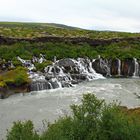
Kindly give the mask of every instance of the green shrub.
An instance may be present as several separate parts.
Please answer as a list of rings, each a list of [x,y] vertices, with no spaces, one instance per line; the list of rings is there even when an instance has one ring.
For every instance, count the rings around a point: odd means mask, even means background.
[[[140,48],[139,50],[140,43],[135,42],[119,43],[114,43],[107,45],[96,46],[96,47],[88,45],[89,44],[83,43],[81,45],[75,44],[76,45],[72,44],[63,42],[59,43],[48,42],[40,43],[39,42],[33,43],[25,42],[21,42],[10,45],[1,45],[0,50],[0,57],[6,60],[7,61],[13,59],[13,61],[15,64],[16,65],[21,65],[14,59],[18,56],[19,56],[24,59],[30,59],[30,61],[33,56],[39,56],[39,54],[41,54],[45,55],[47,60],[51,60],[52,61],[55,55],[56,56],[58,60],[59,59],[70,57],[71,58],[84,57],[86,56],[92,59],[93,58],[97,58],[98,55],[100,55],[105,58],[117,58],[124,59],[130,57],[140,58]]]
[[[14,124],[10,131],[8,131],[7,136],[7,140],[39,140],[39,136],[34,129],[34,126],[32,122],[31,121],[27,121],[23,122],[17,121],[19,122],[14,122]]]
[[[127,116],[124,112],[123,113],[119,106],[114,103],[108,105],[102,100],[98,100],[95,96],[91,94],[88,94],[83,96],[82,104],[80,105],[73,105],[71,106],[73,114],[72,117],[67,117],[61,118],[56,122],[53,124],[49,125],[49,127],[47,131],[43,133],[42,138],[42,140],[94,140],[139,140],[140,136],[140,124],[136,119],[135,117],[131,117]]]

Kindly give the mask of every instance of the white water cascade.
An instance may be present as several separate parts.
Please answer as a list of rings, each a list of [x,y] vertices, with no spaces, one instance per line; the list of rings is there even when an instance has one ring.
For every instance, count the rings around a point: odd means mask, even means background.
[[[135,77],[139,76],[139,64],[136,58],[133,58],[134,64],[134,71],[133,76]]]
[[[118,60],[118,76],[122,75],[121,74],[121,60],[120,59],[116,59]]]
[[[31,61],[32,60],[25,60],[19,57],[16,58],[21,62],[23,66],[27,67],[29,71],[34,70],[32,69],[36,69],[34,65]]]
[[[89,80],[90,81],[91,80],[100,79],[104,79],[104,77],[100,74],[96,73],[94,69],[92,67],[92,63],[96,60],[92,60],[92,61],[88,59],[80,58],[79,58],[76,60],[72,59],[72,60],[75,64],[78,69],[78,70],[80,73],[81,74],[85,74],[88,81]]]
[[[106,79],[100,74],[96,73],[94,69],[92,67],[92,63],[94,60],[92,61],[88,59],[80,58],[76,59],[72,59],[68,58],[69,59],[64,59],[56,61],[51,65],[47,66],[44,70],[45,72],[41,74],[38,74],[38,76],[35,74],[30,74],[31,79],[33,79],[33,84],[31,84],[31,89],[32,91],[41,90],[52,89],[66,87],[72,87],[73,85],[86,80],[88,81],[96,79]],[[37,76],[34,76],[35,75]],[[43,78],[40,78],[41,77]]]

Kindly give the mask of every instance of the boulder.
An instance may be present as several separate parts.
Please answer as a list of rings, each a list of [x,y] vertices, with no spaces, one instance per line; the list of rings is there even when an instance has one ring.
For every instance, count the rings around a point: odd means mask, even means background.
[[[76,66],[73,60],[69,58],[64,58],[66,59],[62,59],[57,63],[59,66],[68,67],[75,67]]]

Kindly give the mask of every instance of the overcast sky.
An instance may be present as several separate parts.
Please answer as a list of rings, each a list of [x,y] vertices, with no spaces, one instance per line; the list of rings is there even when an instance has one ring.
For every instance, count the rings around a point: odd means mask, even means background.
[[[0,21],[14,21],[35,22],[42,22],[57,23],[80,27],[89,29],[100,30],[110,30],[121,31],[140,32],[140,0],[0,0]]]

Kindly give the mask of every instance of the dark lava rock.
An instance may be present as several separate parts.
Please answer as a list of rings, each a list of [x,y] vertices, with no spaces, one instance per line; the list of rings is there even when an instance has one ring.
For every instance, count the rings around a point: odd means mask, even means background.
[[[101,58],[97,59],[92,63],[93,70],[94,69],[97,73],[103,74],[101,75],[106,76],[110,75],[110,68],[108,60],[105,59],[105,60]]]
[[[111,75],[115,76],[118,75],[119,75],[118,68],[119,70],[119,61],[121,60],[117,59],[115,59],[111,61],[111,69],[110,67],[111,71]],[[120,72],[121,74],[121,71]]]
[[[132,59],[127,59],[123,61],[122,60],[121,71],[122,75],[127,76],[133,76],[133,75],[135,68],[134,60]]]
[[[9,90],[6,88],[4,88],[0,87],[0,99],[4,99],[8,97],[13,94],[14,94],[14,92],[10,90]]]
[[[43,81],[36,81],[31,83],[30,86],[30,91],[38,91],[47,89],[51,89],[51,86],[49,82],[45,80]]]
[[[77,83],[87,80],[87,75],[83,74],[72,74],[71,76],[73,80],[77,81]]]
[[[68,67],[75,67],[75,63],[71,60],[73,59],[67,58],[60,60],[58,63],[59,66]]]

